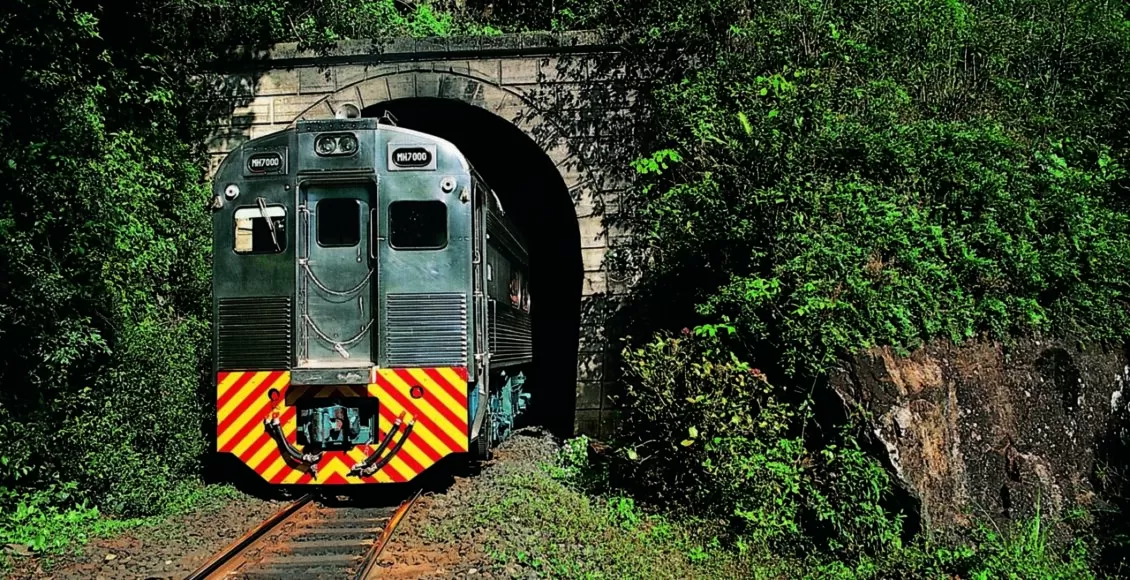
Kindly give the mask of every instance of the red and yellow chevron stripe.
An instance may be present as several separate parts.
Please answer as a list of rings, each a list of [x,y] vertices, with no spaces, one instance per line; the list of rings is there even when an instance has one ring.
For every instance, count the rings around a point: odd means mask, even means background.
[[[360,484],[404,482],[412,479],[449,454],[466,452],[469,448],[467,369],[459,367],[375,369],[367,386],[325,386],[291,385],[289,371],[224,371],[217,374],[217,451],[234,454],[271,484]],[[322,398],[331,396],[373,398],[378,400],[380,438],[388,433],[397,417],[403,413],[405,424],[414,417],[416,422],[405,444],[391,460],[371,477],[363,478],[348,475],[349,470],[375,450],[375,446],[361,445],[346,451],[326,451],[318,465],[316,480],[309,472],[288,465],[279,447],[263,427],[263,420],[277,413],[284,437],[296,447],[297,418],[296,401],[308,397]],[[414,398],[410,390],[416,386],[422,387],[422,397]],[[280,394],[276,402],[269,397],[273,388]]]

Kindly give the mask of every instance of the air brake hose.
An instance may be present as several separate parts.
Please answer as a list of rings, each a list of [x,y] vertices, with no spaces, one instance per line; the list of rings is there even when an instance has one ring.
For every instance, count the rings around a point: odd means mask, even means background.
[[[272,437],[281,450],[292,460],[301,464],[313,467],[321,460],[323,453],[320,451],[315,454],[308,453],[304,454],[292,446],[282,433],[280,425],[277,418],[264,419],[264,426],[266,430]]]
[[[386,449],[400,428],[403,421],[403,412],[396,420],[375,451],[361,463],[354,466],[351,470],[351,474],[359,472],[367,468],[377,460],[382,452]]]
[[[359,469],[355,467],[354,470],[359,471],[361,476],[366,477],[371,476],[386,465],[400,450],[410,435],[415,423],[415,417],[408,424],[403,434],[396,444],[384,458],[369,466]],[[372,457],[376,457],[375,453]]]

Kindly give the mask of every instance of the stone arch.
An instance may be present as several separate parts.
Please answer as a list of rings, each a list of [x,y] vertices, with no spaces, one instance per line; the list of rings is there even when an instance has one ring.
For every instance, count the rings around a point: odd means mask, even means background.
[[[533,91],[525,91],[497,83],[469,65],[463,67],[451,66],[449,70],[438,70],[423,66],[407,68],[403,66],[374,71],[360,79],[345,85],[315,101],[291,120],[289,125],[301,119],[333,118],[340,106],[347,103],[355,104],[362,110],[378,103],[411,98],[433,98],[457,100],[491,112],[519,128],[554,160],[571,192],[576,194],[583,181],[578,161],[569,151],[564,137],[567,133],[554,116],[544,114]]]

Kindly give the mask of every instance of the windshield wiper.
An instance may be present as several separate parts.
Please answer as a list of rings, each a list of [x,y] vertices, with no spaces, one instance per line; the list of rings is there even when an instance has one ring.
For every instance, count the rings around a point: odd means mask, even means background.
[[[267,210],[266,202],[264,197],[258,197],[257,202],[263,218],[266,222],[274,245],[276,250],[281,252],[282,249],[277,238],[276,228],[272,218],[268,215]]]

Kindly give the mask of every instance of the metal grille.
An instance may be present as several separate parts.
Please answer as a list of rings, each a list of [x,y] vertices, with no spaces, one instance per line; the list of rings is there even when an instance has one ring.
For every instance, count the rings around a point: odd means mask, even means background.
[[[252,298],[228,298],[219,300],[217,354],[219,368],[227,370],[265,370],[288,369],[291,363],[291,352],[293,341],[292,303],[289,297],[256,297]]]
[[[384,353],[388,365],[421,366],[459,366],[467,364],[468,348],[466,295],[457,293],[437,294],[388,294],[385,312],[387,323],[384,333],[385,344]]]
[[[492,366],[502,366],[525,363],[532,360],[532,328],[530,315],[525,312],[521,312],[505,304],[492,303],[492,312],[490,332],[491,338],[490,348]]]

